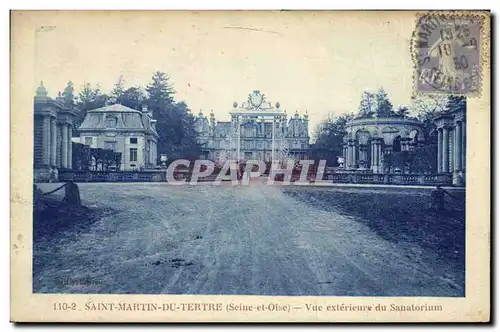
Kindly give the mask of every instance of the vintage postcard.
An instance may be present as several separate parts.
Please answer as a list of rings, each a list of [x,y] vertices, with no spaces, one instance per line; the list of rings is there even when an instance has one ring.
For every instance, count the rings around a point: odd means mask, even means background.
[[[11,321],[16,322],[486,322],[490,320],[490,11],[11,11]]]

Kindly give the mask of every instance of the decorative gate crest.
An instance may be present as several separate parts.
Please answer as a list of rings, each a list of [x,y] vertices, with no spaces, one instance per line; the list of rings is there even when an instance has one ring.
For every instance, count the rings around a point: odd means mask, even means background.
[[[263,103],[265,100],[265,95],[263,94],[258,90],[254,90],[250,95],[249,93],[248,100],[249,104],[250,104],[255,108],[253,109],[258,109]]]

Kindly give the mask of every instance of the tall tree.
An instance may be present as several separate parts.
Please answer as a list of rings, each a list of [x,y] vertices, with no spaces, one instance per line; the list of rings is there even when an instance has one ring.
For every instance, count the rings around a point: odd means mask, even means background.
[[[196,159],[199,157],[201,150],[197,140],[197,135],[195,123],[195,119],[185,102],[182,101],[175,104],[173,110],[172,108],[173,113],[177,119],[178,123],[176,135],[179,144],[173,148],[174,152],[174,155],[191,159]]]
[[[147,86],[146,90],[148,95],[149,102],[153,108],[158,108],[154,110],[156,112],[162,108],[165,108],[172,104],[174,99],[173,97],[174,91],[170,83],[170,77],[165,73],[158,71],[153,74],[151,83]]]
[[[74,86],[72,82],[73,81],[68,81],[68,82],[65,88],[60,97],[61,102],[62,102],[65,107],[73,109],[75,106],[75,102],[76,98],[74,90]]]
[[[77,105],[79,110],[85,112],[89,110],[99,108],[105,106],[106,103],[109,97],[105,94],[101,92],[99,84],[93,89],[90,83],[84,83],[83,87],[78,96]]]
[[[418,119],[424,114],[428,113],[437,114],[445,111],[449,99],[445,96],[432,96],[434,95],[426,96],[420,95],[412,98],[412,104],[410,108],[410,112],[417,116]]]
[[[375,95],[376,107],[376,113],[378,117],[390,117],[395,115],[393,111],[393,106],[389,99],[387,94],[386,91],[382,88],[380,88]]]
[[[158,153],[166,154],[170,157],[172,156],[173,148],[173,144],[172,142],[175,138],[174,124],[172,123],[173,95],[173,90],[169,81],[170,78],[165,73],[156,71],[153,75],[151,81],[147,86],[146,89],[148,96],[147,104],[149,109],[152,110],[154,118],[158,121],[156,127],[159,135],[158,148]]]
[[[99,85],[92,89],[91,83],[85,82],[78,96],[76,104],[77,113],[74,122],[74,128],[78,128],[81,124],[85,118],[87,111],[105,106],[107,101],[109,97],[105,94],[101,92]],[[73,136],[78,136],[77,132],[73,130]]]
[[[146,97],[145,93],[142,88],[133,86],[126,89],[117,100],[117,103],[137,110],[141,110],[143,103],[145,103]]]
[[[112,104],[120,103],[120,99],[124,93],[125,87],[124,88],[125,81],[122,74],[119,78],[118,80],[110,94],[109,101]]]
[[[110,104],[119,104],[138,110],[140,110],[143,104],[147,98],[145,92],[141,87],[137,86],[125,87],[125,80],[122,74],[118,79],[110,93],[107,103]]]
[[[464,96],[449,96],[446,105],[446,107],[448,111],[456,109],[466,109],[466,97]]]
[[[434,118],[445,111],[447,107],[448,98],[444,96],[418,96],[413,98],[411,107],[410,112],[418,118],[423,124],[423,134],[425,142],[432,145],[437,143],[437,139],[436,126],[434,122]]]
[[[372,93],[368,91],[364,91],[361,97],[359,108],[359,117],[366,118],[370,118],[374,115],[376,110],[375,95]]]
[[[146,89],[148,96],[148,105],[157,121],[157,131],[159,135],[158,149],[159,153],[165,153],[171,158],[198,158],[200,150],[195,129],[194,118],[187,106],[184,102],[174,102],[174,91],[170,83],[170,79],[168,75],[162,72],[155,72],[150,83]]]
[[[342,155],[343,144],[346,133],[346,128],[347,122],[353,118],[353,114],[345,114],[338,116],[330,116],[318,125],[313,133],[313,139],[315,142],[312,150],[313,158],[316,159],[326,159],[329,165],[337,165],[337,157]]]
[[[95,89],[94,89],[92,94],[93,98],[93,104],[94,102],[93,108],[98,108],[102,107],[106,105],[109,98],[109,96],[101,91],[100,86],[101,85],[97,84]]]

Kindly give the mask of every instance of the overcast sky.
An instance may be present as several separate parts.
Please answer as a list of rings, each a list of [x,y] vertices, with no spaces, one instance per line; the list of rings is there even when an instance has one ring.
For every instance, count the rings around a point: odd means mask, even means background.
[[[241,102],[254,90],[259,90],[267,96],[268,101],[277,102],[292,115],[297,109],[301,115],[307,109],[312,128],[330,113],[356,112],[363,90],[384,87],[395,106],[409,104],[412,90],[412,65],[410,55],[410,38],[416,22],[411,12],[359,12],[355,13],[343,12],[236,12],[168,13],[164,12],[62,13],[56,15],[48,13],[38,15],[37,20],[48,27],[37,33],[36,60],[36,83],[42,79],[51,96],[56,96],[58,90],[63,90],[68,80],[73,81],[78,91],[85,82],[100,85],[105,92],[111,90],[119,76],[123,75],[127,85],[147,85],[153,72],[160,69],[170,75],[176,94],[176,100],[184,100],[196,114],[201,108],[207,115],[212,108],[218,120],[227,121],[234,101]]]

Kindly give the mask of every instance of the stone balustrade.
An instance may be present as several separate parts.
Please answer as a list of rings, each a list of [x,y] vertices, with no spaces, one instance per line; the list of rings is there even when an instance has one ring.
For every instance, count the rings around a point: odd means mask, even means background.
[[[452,174],[384,174],[351,172],[325,172],[323,176],[323,180],[333,183],[375,184],[404,185],[427,185],[431,186],[440,185],[452,185]],[[166,170],[142,171],[85,171],[62,169],[59,172],[59,181],[62,182],[70,180],[76,182],[166,182]],[[213,174],[212,176],[199,179],[199,181],[214,181],[217,174]],[[180,172],[182,177],[187,179],[191,178],[188,170]],[[292,177],[292,182],[297,181],[298,177]]]

